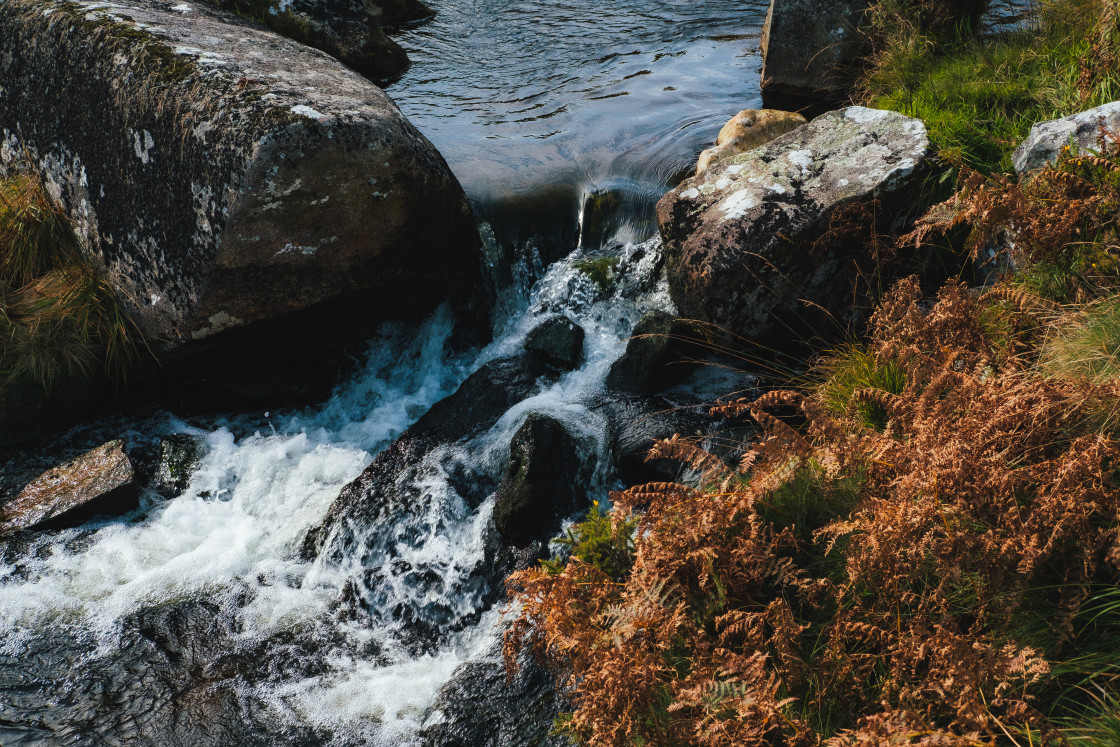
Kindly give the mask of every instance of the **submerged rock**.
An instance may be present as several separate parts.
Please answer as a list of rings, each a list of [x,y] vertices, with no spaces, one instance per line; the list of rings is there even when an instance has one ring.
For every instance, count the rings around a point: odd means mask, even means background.
[[[536,542],[546,542],[558,529],[563,521],[591,503],[582,488],[587,482],[588,465],[583,464],[579,443],[559,421],[543,415],[531,415],[514,437],[510,450],[510,457],[496,493],[494,520],[499,535],[509,544],[521,548]]]
[[[30,483],[12,500],[0,508],[0,534],[23,529],[74,526],[95,515],[124,513],[138,506],[138,488],[135,471],[129,457],[125,454],[123,441],[114,440],[45,473]]]
[[[869,0],[771,0],[761,38],[762,66],[760,82],[764,106],[771,108],[797,110],[838,103],[846,98],[855,75],[857,60],[863,49],[858,27],[861,17],[870,4]]]
[[[164,362],[160,378],[181,374],[180,363],[203,360],[191,374],[195,379],[235,378],[322,360],[325,346],[363,339],[379,321],[419,316],[450,297],[466,298],[478,279],[477,235],[467,198],[440,155],[381,90],[333,59],[241,19],[192,0],[119,0],[112,3],[11,0],[0,4],[0,171],[32,167],[73,218],[79,238],[113,281],[126,311]]]
[[[278,33],[331,55],[379,85],[385,85],[399,80],[410,66],[406,52],[386,34],[384,26],[405,24],[430,17],[434,12],[418,0],[387,2],[383,0],[202,0],[212,5],[258,20]]]
[[[827,114],[752,151],[736,155],[718,167],[687,180],[662,198],[657,207],[670,292],[681,316],[707,321],[752,341],[784,347],[791,339],[819,334],[828,318],[812,313],[821,307],[842,324],[851,305],[852,286],[835,281],[838,273],[853,262],[844,246],[830,246],[827,252],[811,252],[813,242],[828,229],[830,217],[838,207],[879,199],[881,211],[890,216],[895,203],[903,204],[919,181],[931,149],[923,122],[896,113],[851,106]]]
[[[1120,100],[1062,118],[1034,124],[1027,138],[1017,147],[1012,156],[1012,161],[1016,171],[1021,173],[1036,170],[1056,162],[1062,148],[1071,145],[1083,152],[1089,150],[1099,151],[1101,146],[1102,131],[1110,134],[1109,141],[1114,145],[1120,137]]]
[[[737,154],[752,150],[806,123],[805,117],[798,113],[771,109],[741,111],[722,128],[716,138],[716,146],[703,151],[698,160],[696,174],[699,175]]]
[[[582,358],[583,350],[584,332],[583,328],[563,315],[558,315],[545,320],[531,331],[525,339],[525,349],[545,362],[559,367],[565,370],[573,370],[577,368]]]

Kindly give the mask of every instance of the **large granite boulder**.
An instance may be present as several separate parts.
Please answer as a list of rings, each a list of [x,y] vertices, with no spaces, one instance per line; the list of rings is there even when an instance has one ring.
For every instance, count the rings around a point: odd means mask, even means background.
[[[138,487],[135,471],[129,457],[125,454],[123,441],[115,440],[105,444],[41,475],[26,486],[14,499],[0,507],[0,535],[17,530],[74,526],[94,515],[122,513],[138,507]]]
[[[798,113],[771,109],[741,111],[724,125],[718,134],[714,146],[703,151],[698,160],[696,174],[698,175],[738,154],[754,149],[806,123],[805,117]]]
[[[1120,100],[1062,118],[1033,124],[1028,136],[1015,150],[1012,157],[1014,168],[1020,173],[1033,171],[1056,162],[1061,149],[1072,144],[1081,151],[1100,150],[1102,130],[1112,135],[1109,141],[1113,145],[1120,130]]]
[[[840,319],[851,304],[852,288],[836,282],[838,272],[852,263],[845,246],[832,246],[828,252],[811,252],[814,242],[828,229],[831,216],[840,207],[875,199],[879,210],[889,213],[894,203],[907,204],[931,150],[925,127],[920,121],[893,112],[851,107],[827,114],[754,150],[739,154],[725,164],[686,181],[662,198],[657,207],[670,292],[681,316],[711,322],[752,341],[779,344],[798,334],[799,325],[808,335],[819,331],[820,319],[812,319],[809,310],[824,309]]]
[[[467,198],[440,155],[381,90],[328,56],[195,0],[121,0],[111,3],[8,0],[0,4],[0,173],[31,166],[73,218],[80,240],[113,281],[123,305],[156,353],[181,360],[205,349],[201,375],[214,376],[241,363],[247,370],[268,371],[282,354],[323,358],[319,347],[342,336],[343,327],[360,339],[380,320],[418,316],[450,297],[467,297],[479,278],[477,236]]]
[[[397,81],[408,70],[409,62],[406,52],[386,34],[385,27],[402,25],[430,17],[434,12],[418,0],[202,0],[208,3],[259,21],[276,32],[329,54],[378,84],[384,85]]]
[[[870,4],[869,0],[771,0],[762,33],[761,48],[763,61],[760,82],[764,106],[769,108],[812,111],[822,105],[835,105],[848,98],[859,58],[864,50],[858,29],[862,16]]]

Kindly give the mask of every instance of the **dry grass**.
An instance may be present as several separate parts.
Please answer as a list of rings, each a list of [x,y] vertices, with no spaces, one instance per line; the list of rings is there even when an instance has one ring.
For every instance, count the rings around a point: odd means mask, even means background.
[[[65,212],[48,197],[38,180],[26,174],[0,181],[0,391],[27,393],[29,389],[48,396],[62,386],[81,381],[108,379],[121,381],[136,359],[138,333],[119,307],[112,285],[84,254]]]

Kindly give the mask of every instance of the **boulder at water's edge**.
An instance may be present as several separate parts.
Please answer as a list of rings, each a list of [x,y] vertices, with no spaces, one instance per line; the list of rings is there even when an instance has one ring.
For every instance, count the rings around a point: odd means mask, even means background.
[[[0,4],[0,173],[33,168],[74,220],[80,240],[113,282],[126,311],[164,362],[172,352],[182,359],[206,348],[205,376],[218,375],[239,360],[248,370],[269,370],[284,355],[306,354],[352,327],[360,339],[379,321],[419,316],[446,299],[467,297],[479,277],[478,239],[469,203],[441,156],[380,89],[333,59],[223,11],[189,0],[116,0],[112,3],[9,0]],[[318,312],[319,322],[294,325],[292,319]]]
[[[839,272],[853,263],[840,246],[823,253],[810,251],[814,241],[828,229],[830,217],[841,206],[878,199],[885,205],[910,194],[931,151],[924,123],[893,112],[851,107],[827,114],[752,151],[737,155],[714,168],[686,181],[662,198],[656,208],[664,245],[670,293],[682,317],[705,320],[755,342],[780,343],[798,335],[819,333],[822,322],[807,311],[823,308],[840,321],[851,304],[852,288],[836,281]]]
[[[854,78],[855,64],[863,49],[857,28],[870,0],[772,0],[762,32],[761,49],[763,60],[760,81],[763,103],[766,108],[813,111],[822,105],[837,104],[847,99]]]

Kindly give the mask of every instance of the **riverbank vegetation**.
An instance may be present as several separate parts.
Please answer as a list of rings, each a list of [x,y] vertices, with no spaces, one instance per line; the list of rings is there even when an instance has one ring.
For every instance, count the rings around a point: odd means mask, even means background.
[[[866,105],[898,111],[925,121],[935,147],[945,159],[987,173],[1011,171],[1010,155],[1035,122],[1048,120],[1120,99],[1120,17],[1116,0],[1047,0],[1037,5],[1018,3],[1019,8],[1035,8],[1012,29],[996,33],[976,29],[976,2],[882,0],[871,7],[867,29],[868,43],[875,51],[858,87],[857,98]]]
[[[111,284],[83,252],[67,214],[47,195],[40,181],[24,174],[0,181],[0,398],[5,404],[5,419],[43,398],[95,381],[122,380],[136,357],[138,335],[120,307]]]
[[[951,279],[934,298],[924,298],[915,279],[902,280],[885,295],[861,338],[819,356],[810,376],[780,384],[757,399],[720,402],[717,414],[753,416],[760,434],[733,459],[715,457],[698,442],[678,437],[657,444],[650,457],[678,459],[699,477],[686,483],[652,483],[613,494],[609,513],[594,512],[568,532],[569,556],[511,576],[507,584],[521,612],[506,635],[508,663],[529,647],[549,663],[572,703],[556,727],[583,745],[1112,745],[1120,743],[1120,328],[1119,147],[1107,131],[1094,152],[1064,151],[1057,163],[1021,180],[1010,172],[1010,152],[1035,121],[1120,98],[1115,61],[1117,15],[1113,1],[1056,0],[1041,7],[1032,23],[997,38],[979,35],[934,13],[924,19],[885,1],[874,12],[908,23],[884,35],[860,89],[866,102],[925,118],[944,160],[957,170],[956,191],[895,241],[898,252],[954,239],[993,282],[979,289]]]

